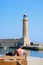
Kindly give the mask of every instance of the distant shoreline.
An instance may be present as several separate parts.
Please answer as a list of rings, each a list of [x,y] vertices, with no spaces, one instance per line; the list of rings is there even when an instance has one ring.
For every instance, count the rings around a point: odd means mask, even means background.
[[[32,50],[43,51],[43,46],[34,46],[30,45],[32,46],[23,46],[23,49]],[[6,47],[7,48],[17,48],[19,47],[10,46],[8,47]],[[0,46],[0,48],[5,48],[5,47],[4,47]]]

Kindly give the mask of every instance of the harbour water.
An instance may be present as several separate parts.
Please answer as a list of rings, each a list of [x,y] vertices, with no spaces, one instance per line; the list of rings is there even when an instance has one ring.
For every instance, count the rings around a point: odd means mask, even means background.
[[[30,54],[27,56],[38,57],[43,58],[43,51],[39,51],[33,50],[25,50]],[[0,56],[4,56],[6,53],[7,52],[13,52],[14,54],[15,48],[8,48],[4,47],[6,48],[0,48]]]
[[[30,54],[30,56],[34,57],[38,57],[42,58],[43,56],[43,51],[31,51]]]

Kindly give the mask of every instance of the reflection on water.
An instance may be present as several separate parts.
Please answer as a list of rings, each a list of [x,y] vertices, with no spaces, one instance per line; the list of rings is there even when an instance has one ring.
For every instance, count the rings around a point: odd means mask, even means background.
[[[7,54],[5,53],[8,52],[13,52],[14,54],[15,48],[9,48],[3,47],[5,48],[1,48],[0,51],[0,56],[3,55]]]
[[[4,47],[5,51],[7,48],[8,47]]]
[[[38,57],[43,57],[43,51],[37,51],[29,50],[25,50],[30,54],[27,56]],[[4,47],[6,48],[0,48],[0,55],[5,55],[7,51],[8,52],[13,52],[14,54],[15,48],[8,48]]]

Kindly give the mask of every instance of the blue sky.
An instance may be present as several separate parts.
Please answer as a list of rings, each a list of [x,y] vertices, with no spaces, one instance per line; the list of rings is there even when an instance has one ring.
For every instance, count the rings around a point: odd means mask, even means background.
[[[28,21],[28,25],[29,29],[28,27],[29,33],[30,41],[37,42],[43,42],[43,0],[0,0],[0,39],[6,38],[4,39],[9,38],[21,38],[22,36],[22,28],[23,24],[22,20],[23,18],[23,14],[27,13],[28,15],[29,23]]]

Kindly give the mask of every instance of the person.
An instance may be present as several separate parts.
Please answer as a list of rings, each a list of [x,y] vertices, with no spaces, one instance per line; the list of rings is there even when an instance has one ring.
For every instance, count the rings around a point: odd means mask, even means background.
[[[16,52],[15,50],[14,55],[20,56],[29,54],[27,52],[27,50],[26,52],[23,48],[22,50],[22,45],[20,45],[19,45],[17,50],[16,48]]]

